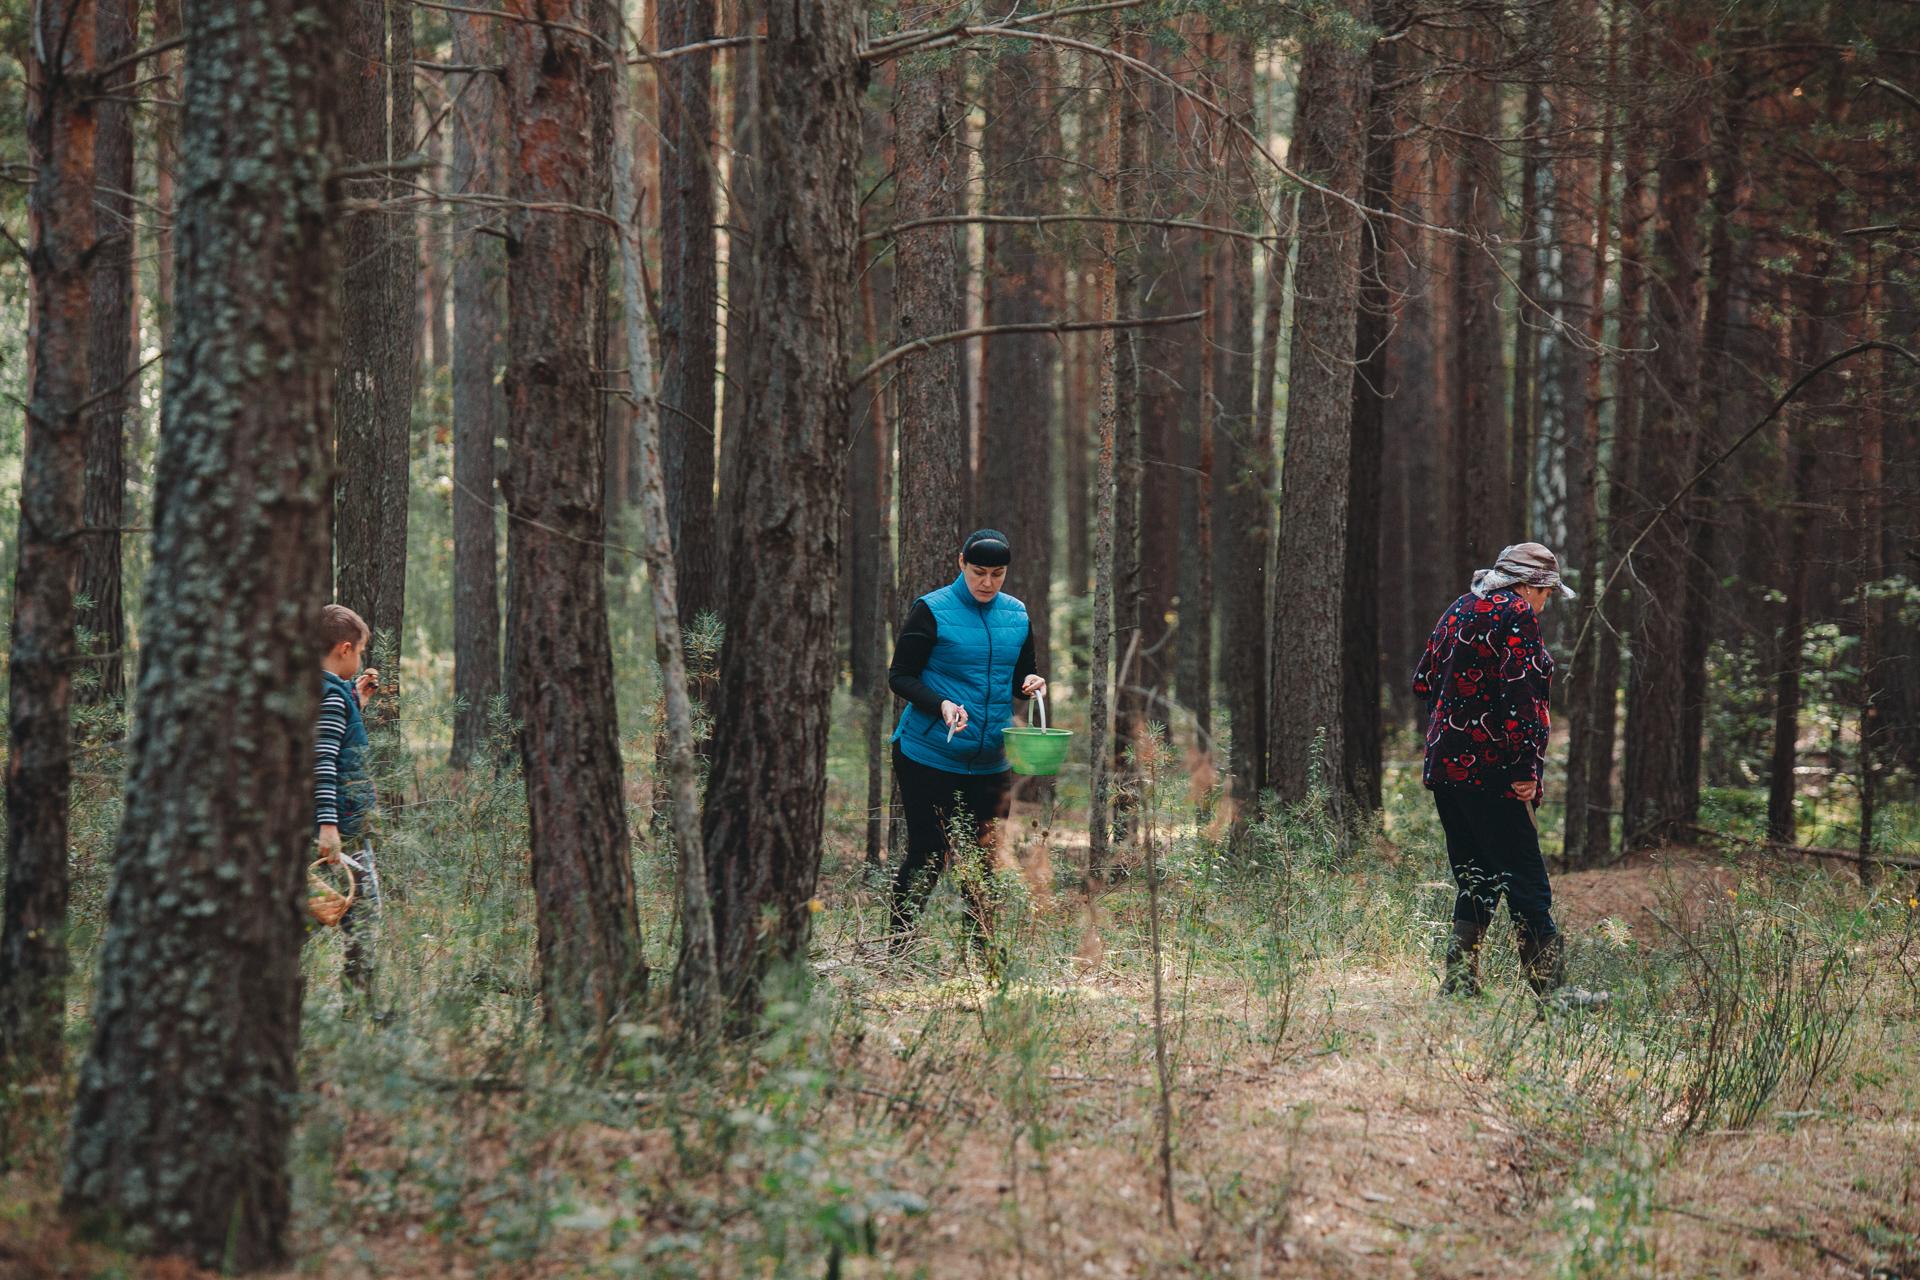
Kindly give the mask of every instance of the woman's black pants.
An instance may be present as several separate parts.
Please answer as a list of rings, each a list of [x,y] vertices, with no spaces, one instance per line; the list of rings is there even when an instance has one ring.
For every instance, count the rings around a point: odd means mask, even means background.
[[[986,880],[992,872],[991,861],[986,855],[996,823],[1008,813],[1011,772],[982,775],[957,774],[917,763],[905,756],[896,744],[892,755],[906,820],[908,848],[895,876],[891,899],[891,927],[896,936],[908,932],[920,913],[942,870],[953,860],[952,834],[957,825],[969,836],[966,855],[970,862],[962,884],[971,922],[981,934],[991,931]]]
[[[1551,915],[1551,890],[1534,821],[1525,802],[1506,796],[1484,794],[1463,789],[1435,787],[1432,791],[1445,836],[1450,864],[1457,889],[1453,920],[1483,928],[1490,923],[1502,894],[1522,939],[1537,946],[1547,944],[1558,933]]]

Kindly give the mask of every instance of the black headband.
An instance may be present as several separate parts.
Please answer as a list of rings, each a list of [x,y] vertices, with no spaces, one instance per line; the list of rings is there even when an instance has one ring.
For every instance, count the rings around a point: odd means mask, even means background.
[[[1011,546],[1005,534],[993,529],[981,529],[969,535],[962,547],[962,558],[968,563],[984,567],[999,567],[1011,564]]]

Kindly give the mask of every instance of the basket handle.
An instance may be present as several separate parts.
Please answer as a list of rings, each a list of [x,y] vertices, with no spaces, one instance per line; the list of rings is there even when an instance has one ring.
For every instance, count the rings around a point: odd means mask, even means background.
[[[1034,698],[1030,700],[1028,712],[1029,727],[1034,727],[1034,721],[1037,713],[1039,723],[1037,727],[1044,731],[1047,727],[1047,716],[1045,702],[1045,693],[1043,691],[1036,694]]]
[[[316,872],[320,867],[337,866],[344,871],[348,882],[348,891],[344,896],[349,907],[358,900],[359,878],[353,868],[353,864],[344,860],[334,864],[323,858],[312,861],[308,869],[309,881],[329,890],[333,888]]]

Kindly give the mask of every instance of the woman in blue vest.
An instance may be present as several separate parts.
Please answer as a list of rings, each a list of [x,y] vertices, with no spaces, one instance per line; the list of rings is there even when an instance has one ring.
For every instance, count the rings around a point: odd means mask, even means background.
[[[1025,604],[1002,591],[1011,557],[1010,542],[1002,532],[986,528],[969,535],[960,551],[958,576],[949,584],[917,598],[899,634],[889,672],[890,690],[908,702],[892,737],[894,766],[906,819],[909,847],[896,875],[890,904],[895,942],[906,938],[941,872],[953,856],[948,834],[959,817],[974,837],[966,856],[977,860],[965,896],[976,942],[984,942],[990,919],[984,883],[992,868],[986,854],[996,836],[995,825],[1007,813],[1011,776],[1000,733],[1014,722],[1015,705],[1045,692],[1047,682],[1036,673],[1033,643]]]

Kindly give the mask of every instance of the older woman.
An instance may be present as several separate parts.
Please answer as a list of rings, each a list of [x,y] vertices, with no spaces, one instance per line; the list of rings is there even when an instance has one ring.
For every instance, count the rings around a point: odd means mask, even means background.
[[[1413,677],[1414,694],[1430,700],[1423,781],[1434,795],[1457,891],[1442,991],[1448,994],[1478,994],[1477,950],[1503,894],[1514,922],[1523,969],[1536,994],[1546,995],[1562,984],[1564,946],[1551,914],[1551,891],[1533,814],[1542,796],[1542,775],[1550,728],[1548,702],[1554,662],[1542,643],[1538,618],[1554,594],[1575,595],[1561,580],[1557,556],[1542,544],[1528,542],[1506,547],[1492,568],[1476,571],[1469,592],[1452,602],[1435,626]]]
[[[896,947],[906,942],[941,870],[958,855],[969,865],[964,887],[972,941],[983,946],[990,931],[991,906],[984,881],[992,873],[987,853],[997,838],[997,824],[1008,810],[1011,775],[1000,732],[1014,722],[1015,704],[1045,693],[1047,682],[1038,674],[1026,605],[1003,589],[1013,555],[1007,536],[996,529],[981,529],[968,536],[958,554],[956,578],[916,599],[898,636],[889,671],[889,688],[907,703],[893,734],[893,763],[907,826],[907,847],[891,895],[891,924]],[[951,836],[956,825],[967,829],[966,847],[956,855]]]

